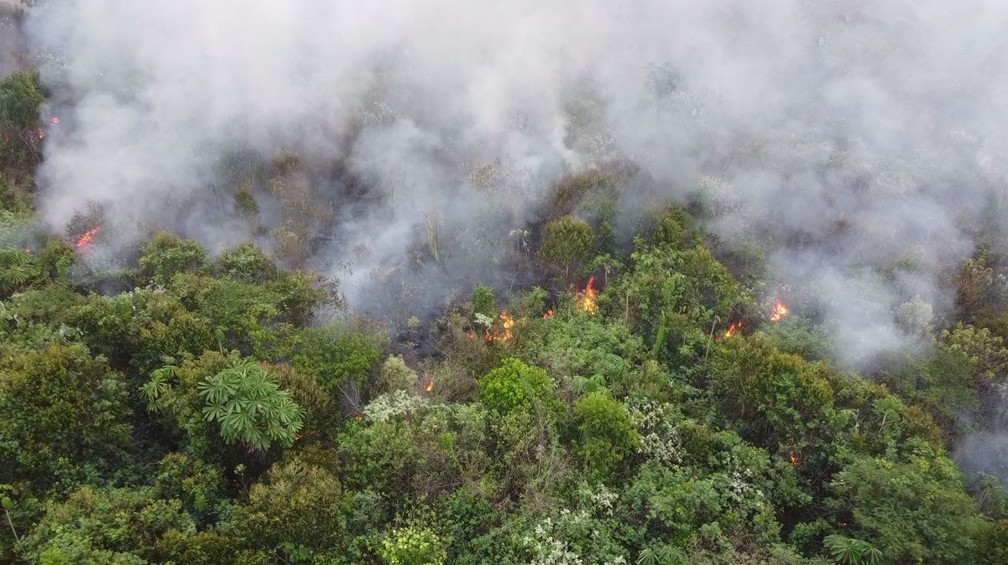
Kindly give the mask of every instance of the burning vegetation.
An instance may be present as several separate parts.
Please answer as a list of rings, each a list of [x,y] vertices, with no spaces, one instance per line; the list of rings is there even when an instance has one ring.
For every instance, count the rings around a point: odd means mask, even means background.
[[[782,302],[780,298],[777,298],[773,306],[771,311],[770,320],[774,322],[778,322],[788,315],[790,312],[789,308]]]
[[[577,308],[582,311],[594,315],[598,313],[597,295],[598,291],[594,288],[595,276],[591,276],[582,292],[578,292],[577,303]]]
[[[90,251],[93,245],[94,240],[101,231],[101,226],[96,226],[88,230],[79,236],[74,243],[75,250],[79,253],[86,253]]]

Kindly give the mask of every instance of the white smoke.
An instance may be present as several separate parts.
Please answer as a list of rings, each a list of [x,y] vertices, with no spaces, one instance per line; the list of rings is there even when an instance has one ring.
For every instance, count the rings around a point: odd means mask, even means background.
[[[904,343],[891,315],[898,304],[918,295],[940,309],[950,298],[937,282],[943,271],[971,252],[976,229],[1002,221],[1008,105],[1008,61],[1005,56],[1008,5],[988,0],[858,1],[512,0],[484,5],[455,0],[343,2],[324,1],[62,0],[33,9],[26,28],[44,58],[43,79],[55,94],[50,111],[61,115],[61,126],[47,138],[45,162],[38,173],[45,217],[58,228],[93,200],[135,224],[136,237],[161,224],[200,238],[215,248],[256,235],[228,207],[219,164],[228,152],[250,152],[267,160],[288,149],[317,165],[307,181],[331,212],[337,234],[312,260],[341,278],[355,304],[370,304],[371,278],[401,263],[420,244],[431,220],[458,238],[444,243],[480,280],[508,280],[499,249],[514,245],[506,234],[526,224],[556,178],[617,160],[637,163],[649,179],[648,190],[621,195],[624,206],[639,200],[701,198],[716,214],[710,229],[731,242],[754,240],[772,247],[771,263],[785,281],[824,289],[824,308],[836,325],[841,362],[850,366]],[[343,177],[320,174],[328,162],[368,185],[366,198]],[[916,266],[884,281],[877,270],[900,259]],[[488,182],[476,182],[474,171],[488,171]],[[457,272],[439,273],[449,287]]]

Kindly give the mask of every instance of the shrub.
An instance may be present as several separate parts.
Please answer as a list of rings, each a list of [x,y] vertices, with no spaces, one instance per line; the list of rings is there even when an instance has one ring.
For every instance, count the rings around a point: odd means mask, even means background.
[[[490,371],[479,383],[479,400],[488,408],[504,415],[516,410],[536,411],[542,410],[550,414],[557,415],[564,409],[556,395],[554,383],[542,368],[529,366],[517,359],[512,358],[504,361],[501,366]]]
[[[447,552],[443,543],[437,535],[429,529],[410,526],[394,530],[383,540],[379,553],[382,559],[389,565],[440,565],[446,562]]]
[[[174,274],[181,272],[201,272],[206,268],[208,260],[206,250],[196,241],[182,238],[174,234],[166,232],[160,232],[145,247],[139,261],[139,270],[141,277],[145,280],[159,284],[166,284]]]
[[[640,438],[624,405],[604,393],[590,393],[578,400],[574,407],[574,419],[579,433],[577,453],[583,464],[595,474],[596,478],[603,480],[609,478],[622,462],[633,453],[640,442]]]

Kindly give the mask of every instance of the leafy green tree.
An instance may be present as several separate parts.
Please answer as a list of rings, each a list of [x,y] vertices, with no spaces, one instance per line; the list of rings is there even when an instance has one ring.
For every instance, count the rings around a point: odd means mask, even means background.
[[[563,407],[556,395],[554,383],[542,368],[532,367],[517,359],[506,359],[498,368],[492,370],[479,381],[479,401],[489,409],[501,414],[507,414],[515,410],[540,411],[555,417],[563,411]]]
[[[222,275],[234,280],[247,283],[262,283],[276,278],[279,273],[277,265],[271,260],[266,255],[258,246],[250,242],[244,242],[223,251],[214,263],[214,270]]]
[[[254,485],[249,492],[248,504],[235,508],[231,519],[222,526],[222,531],[240,540],[242,547],[276,552],[283,562],[319,562],[327,557],[332,558],[347,542],[347,521],[352,497],[343,491],[340,481],[332,472],[320,465],[296,457],[290,460],[275,464],[263,480]]]
[[[203,410],[205,419],[218,423],[222,437],[227,444],[238,442],[260,451],[265,451],[276,445],[291,447],[303,425],[305,412],[291,397],[289,393],[280,388],[275,376],[265,371],[256,363],[242,362],[209,377],[199,384],[198,389],[206,404]],[[158,372],[151,377],[154,382],[162,377]]]
[[[377,387],[380,392],[392,392],[398,390],[414,391],[420,382],[417,372],[409,367],[405,362],[401,356],[390,356],[383,363],[379,372]]]
[[[588,223],[572,216],[565,216],[550,223],[546,226],[544,240],[539,252],[540,259],[546,262],[558,265],[563,272],[564,281],[568,280],[571,269],[577,270],[582,262],[589,261],[598,248],[594,232]]]
[[[313,375],[332,392],[339,391],[341,386],[352,384],[362,386],[377,368],[382,356],[382,350],[374,338],[361,332],[340,326],[333,325],[319,328],[308,328],[301,333],[301,342],[293,359],[293,365],[299,369]]]
[[[757,334],[747,337],[727,340],[714,358],[708,378],[710,395],[721,412],[740,432],[742,436],[760,446],[782,444],[795,446],[818,445],[816,437],[831,420],[834,393],[828,378],[829,369],[825,365],[808,363],[799,357],[779,352],[764,335]]]
[[[565,387],[574,386],[579,383],[608,388],[618,396],[631,385],[633,368],[643,361],[645,353],[644,344],[629,328],[620,321],[607,320],[600,316],[588,316],[568,317],[558,315],[551,319],[541,336],[527,335],[521,345],[524,358],[544,368]]]
[[[37,127],[39,123],[38,109],[44,101],[44,96],[40,89],[38,72],[32,71],[30,72],[15,72],[0,80],[0,126],[7,127],[15,126],[32,127]]]
[[[0,298],[6,298],[24,288],[40,277],[41,271],[34,257],[25,251],[14,249],[1,249],[0,254]]]
[[[183,239],[173,233],[161,232],[153,237],[144,248],[139,261],[139,275],[143,280],[163,285],[167,283],[174,274],[182,272],[203,272],[208,266],[208,259],[206,251],[198,242],[188,239]]]
[[[745,309],[752,301],[750,293],[740,285],[706,247],[700,246],[679,250],[669,245],[648,245],[644,240],[638,239],[631,257],[631,271],[608,285],[605,292],[614,314],[618,313],[662,360],[677,366],[689,367],[701,363],[707,355],[714,326],[726,327],[736,311]]]
[[[265,562],[267,558],[265,552],[260,553],[242,547],[239,538],[222,534],[216,531],[191,531],[169,530],[158,540],[153,561],[159,563],[173,563],[191,565],[223,565],[256,563],[257,558]]]
[[[154,489],[97,489],[91,486],[84,486],[72,494],[65,502],[51,505],[40,522],[23,541],[24,555],[29,562],[54,563],[146,563],[152,556],[159,539],[169,530],[194,531],[194,524],[191,518],[182,511],[180,501],[157,499]]]
[[[0,457],[5,463],[0,469],[0,482],[31,480],[44,486],[75,467],[86,465],[108,470],[125,460],[132,441],[128,395],[122,376],[111,370],[104,358],[92,358],[86,347],[79,344],[66,345],[54,344],[39,350],[18,354],[0,364],[0,411],[4,416],[0,421]]]
[[[173,448],[199,460],[220,463],[232,459],[234,454],[227,446],[214,423],[204,416],[205,401],[198,388],[207,378],[242,363],[241,357],[234,351],[228,357],[216,351],[206,351],[198,359],[185,361],[177,366],[167,366],[153,372],[147,382],[140,386],[139,390],[154,423],[158,426],[162,440],[169,443]]]
[[[871,544],[890,562],[970,563],[978,562],[978,540],[989,528],[989,524],[977,511],[976,504],[964,490],[960,474],[948,458],[931,450],[925,450],[904,464],[884,459],[862,458],[856,460],[835,476],[832,485],[835,499],[832,503],[853,518],[854,536]]]
[[[865,541],[832,534],[827,536],[823,540],[823,544],[830,557],[837,563],[841,565],[875,565],[883,562],[883,553],[869,543]]]
[[[45,98],[39,83],[38,71],[19,71],[11,74],[0,81],[0,165],[4,170],[4,180],[16,185],[24,186],[32,184],[30,178],[34,168],[40,162],[41,156],[39,146],[41,142],[39,113],[39,109]]]
[[[574,406],[574,421],[579,434],[577,453],[582,463],[591,470],[596,477],[602,480],[608,480],[623,461],[631,456],[640,443],[640,437],[624,405],[607,394],[597,392],[588,394],[577,401]]]
[[[204,527],[215,524],[230,511],[230,505],[222,470],[216,466],[181,453],[171,453],[162,458],[158,465],[154,485],[160,498],[180,501],[185,511],[196,520],[199,525]]]
[[[389,565],[443,565],[447,558],[447,552],[441,539],[432,530],[411,526],[394,529],[382,542],[379,552],[382,559]]]
[[[488,285],[479,284],[473,290],[471,300],[474,313],[478,313],[490,317],[494,317],[494,305],[495,299],[493,291]]]

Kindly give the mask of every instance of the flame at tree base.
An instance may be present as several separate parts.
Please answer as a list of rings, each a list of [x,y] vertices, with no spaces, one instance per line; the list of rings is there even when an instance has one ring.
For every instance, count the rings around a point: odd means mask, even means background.
[[[742,330],[744,325],[742,321],[738,321],[731,324],[725,332],[724,334],[724,338],[730,338],[738,333]]]
[[[488,342],[502,341],[507,342],[512,340],[514,336],[513,329],[515,326],[515,320],[506,310],[499,315],[499,319],[501,322],[499,329],[495,323],[493,327],[486,329],[486,338]]]
[[[778,298],[776,300],[771,312],[770,320],[774,322],[778,322],[789,314],[790,312],[789,308]]]
[[[594,289],[595,276],[589,277],[589,279],[584,290],[579,295],[577,302],[578,309],[593,315],[598,313],[598,305],[596,300],[597,296],[597,290]]]

